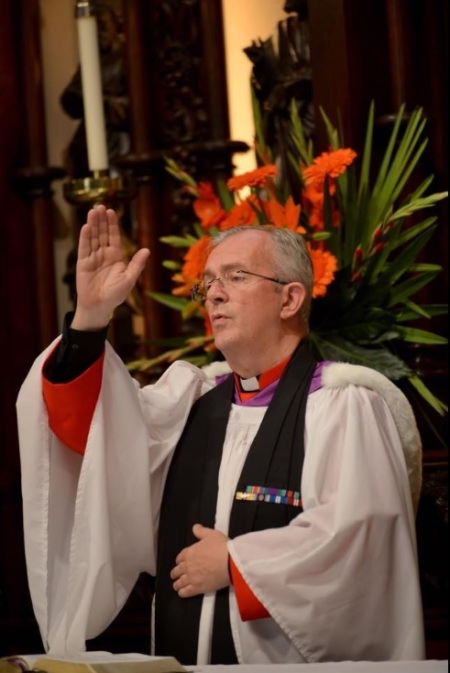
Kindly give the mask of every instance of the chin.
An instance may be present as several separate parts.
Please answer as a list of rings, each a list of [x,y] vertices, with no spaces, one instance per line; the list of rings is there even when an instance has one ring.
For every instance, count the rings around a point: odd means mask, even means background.
[[[226,359],[228,351],[233,348],[233,341],[227,338],[219,333],[214,335],[214,343],[216,348],[223,354]]]

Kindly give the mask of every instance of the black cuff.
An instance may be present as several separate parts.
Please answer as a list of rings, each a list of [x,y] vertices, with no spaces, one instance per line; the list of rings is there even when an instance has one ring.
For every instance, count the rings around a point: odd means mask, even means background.
[[[56,351],[51,357],[46,364],[44,372],[45,377],[52,383],[63,383],[68,382],[78,377],[85,371],[100,357],[103,352],[109,326],[99,331],[85,331],[75,330],[70,327],[75,312],[71,311],[65,315],[61,342]]]

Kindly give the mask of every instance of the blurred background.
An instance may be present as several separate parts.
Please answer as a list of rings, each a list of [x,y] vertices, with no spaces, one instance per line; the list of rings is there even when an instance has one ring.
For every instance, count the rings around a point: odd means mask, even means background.
[[[97,16],[109,174],[123,178],[125,187],[107,198],[119,210],[124,235],[131,252],[141,244],[152,248],[152,264],[148,266],[134,295],[115,314],[109,339],[125,361],[157,353],[157,340],[182,330],[177,314],[150,298],[148,291],[170,291],[170,275],[159,262],[169,256],[159,237],[182,232],[193,221],[189,197],[163,167],[168,155],[198,179],[218,179],[256,166],[250,83],[259,43],[272,37],[281,55],[276,71],[267,73],[265,94],[268,112],[283,115],[287,89],[294,90],[318,150],[328,149],[323,125],[318,124],[320,106],[342,128],[347,146],[362,150],[369,103],[375,100],[377,137],[381,147],[403,102],[408,113],[418,106],[424,107],[429,142],[420,167],[418,180],[434,173],[433,192],[448,189],[448,0],[141,0],[100,0],[92,2]],[[17,393],[35,357],[60,331],[64,315],[75,303],[74,274],[78,233],[90,204],[76,197],[74,184],[89,175],[74,0],[1,0],[0,7],[0,341],[2,353],[0,395],[0,655],[43,651],[27,588],[22,534],[20,473],[15,408]],[[428,658],[448,658],[448,523],[446,418],[433,419],[440,437],[421,426],[424,445],[424,486],[417,521]],[[122,613],[103,635],[88,644],[90,649],[149,652],[149,627],[152,578],[142,577]],[[443,200],[438,209],[439,226],[425,253],[427,261],[442,265],[444,272],[424,290],[427,303],[447,303],[448,271],[448,204]],[[447,348],[416,346],[410,354],[428,386],[443,400],[447,395]],[[433,329],[446,335],[447,323],[438,319]]]

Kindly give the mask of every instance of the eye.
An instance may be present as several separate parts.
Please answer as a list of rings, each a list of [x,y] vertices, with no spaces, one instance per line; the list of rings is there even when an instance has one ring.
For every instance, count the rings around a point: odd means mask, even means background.
[[[241,283],[246,280],[245,274],[240,270],[236,270],[228,273],[227,276],[228,280],[233,284],[237,284]]]

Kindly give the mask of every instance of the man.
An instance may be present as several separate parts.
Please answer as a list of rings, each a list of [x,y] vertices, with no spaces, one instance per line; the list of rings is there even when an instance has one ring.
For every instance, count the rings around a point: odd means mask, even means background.
[[[154,646],[156,654],[176,656],[184,664],[420,659],[425,655],[413,516],[420,486],[420,443],[411,409],[399,390],[381,375],[366,368],[334,363],[316,363],[305,344],[312,284],[311,264],[300,235],[270,227],[245,227],[223,233],[208,256],[202,281],[192,293],[206,304],[217,345],[233,373],[215,386],[203,371],[185,362],[175,362],[155,384],[139,389],[105,340],[110,315],[132,289],[150,254],[140,249],[127,266],[123,259],[116,214],[100,206],[90,211],[80,235],[77,271],[77,306],[70,328],[38,358],[20,392],[18,408],[24,495],[24,521],[30,590],[44,642],[53,654],[84,649],[85,640],[104,630],[123,605],[141,571],[156,575]]]

